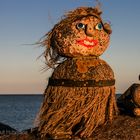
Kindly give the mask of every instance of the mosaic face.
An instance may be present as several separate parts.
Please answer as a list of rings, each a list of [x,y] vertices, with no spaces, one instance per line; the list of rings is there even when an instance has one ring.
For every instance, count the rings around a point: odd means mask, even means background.
[[[100,56],[106,49],[109,45],[110,35],[105,31],[102,23],[101,20],[93,16],[88,16],[74,22],[63,27],[63,29],[60,29],[55,38],[55,40],[56,40],[59,53],[65,56],[75,57],[84,56]]]

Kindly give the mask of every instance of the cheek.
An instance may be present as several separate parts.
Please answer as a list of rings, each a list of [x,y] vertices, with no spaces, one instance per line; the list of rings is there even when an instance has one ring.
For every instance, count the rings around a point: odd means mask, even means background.
[[[78,45],[76,41],[81,39],[86,38],[86,37],[87,36],[82,33],[78,31],[73,31],[73,33],[72,34],[67,36],[67,37],[62,39],[64,46],[65,47],[74,47]],[[79,47],[78,46],[78,48],[79,48]]]
[[[75,35],[75,31],[71,28],[71,25],[66,25],[68,26],[65,26],[59,29],[59,31],[61,32],[57,33],[56,38],[57,42],[59,45],[59,47],[66,47],[69,43],[70,45],[70,43],[73,37],[74,39]]]
[[[75,53],[75,49],[71,47],[74,46],[75,46],[76,40],[75,42],[76,38],[75,40],[76,37],[74,33],[68,35],[65,37],[62,33],[61,36],[57,38],[57,41],[56,41],[58,45],[57,46],[59,53],[67,56],[71,56],[72,53]]]
[[[65,48],[69,46],[70,46],[70,43],[71,45],[74,41],[74,37],[75,38],[74,34],[70,35],[67,35],[65,38],[65,36],[61,34],[61,37],[59,37],[56,39],[59,46],[59,48]]]
[[[108,46],[110,38],[110,37],[106,32],[105,34],[104,32],[100,34],[99,39],[99,45],[104,47],[107,46]]]

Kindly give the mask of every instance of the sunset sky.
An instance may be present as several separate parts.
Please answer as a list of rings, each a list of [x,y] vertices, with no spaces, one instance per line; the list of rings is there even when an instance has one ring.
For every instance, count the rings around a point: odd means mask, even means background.
[[[47,84],[47,80],[51,73],[50,71],[42,72],[41,69],[45,66],[43,57],[37,60],[37,57],[43,53],[43,48],[32,45],[28,45],[35,43],[46,33],[60,20],[64,13],[77,7],[82,6],[95,6],[95,0],[0,0],[0,94],[24,94],[38,93],[42,94]],[[113,31],[111,39],[110,47],[106,51],[101,57],[103,59],[111,66],[115,74],[116,82],[116,93],[122,93],[134,82],[138,83],[138,76],[140,73],[140,26],[140,0],[100,0],[103,12],[102,16],[104,21],[111,22],[111,26]]]

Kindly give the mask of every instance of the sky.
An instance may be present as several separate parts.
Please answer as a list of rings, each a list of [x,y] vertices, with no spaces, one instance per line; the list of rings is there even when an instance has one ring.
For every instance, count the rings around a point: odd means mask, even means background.
[[[44,91],[47,85],[47,79],[51,76],[52,70],[44,72],[41,69],[45,66],[44,62],[44,58],[37,59],[43,52],[45,48],[35,45],[31,45],[38,41],[42,36],[52,29],[55,24],[60,20],[64,13],[77,7],[84,6],[88,6],[93,7],[96,5],[95,0],[0,0],[0,94],[43,94]],[[111,66],[114,72],[116,81],[116,93],[123,93],[131,84],[135,83],[139,83],[138,79],[138,75],[140,74],[140,32],[140,0],[100,0],[101,4],[101,8],[103,12],[102,16],[103,20],[111,23],[111,27],[113,31],[111,36],[111,40],[110,47],[106,51],[100,58],[103,59]]]

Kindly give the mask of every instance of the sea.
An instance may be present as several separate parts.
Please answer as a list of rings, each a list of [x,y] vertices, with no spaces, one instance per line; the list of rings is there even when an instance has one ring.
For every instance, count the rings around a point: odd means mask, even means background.
[[[34,128],[36,126],[36,122],[35,121],[37,117],[41,104],[43,99],[43,95],[41,94],[37,94],[39,95],[0,95],[0,122],[10,126],[11,127],[15,129],[20,132],[26,130],[30,128]]]
[[[43,100],[43,95],[41,94],[37,94],[39,95],[0,95],[0,122],[6,124],[15,129],[19,132],[24,131],[30,128],[34,128],[36,125],[36,119]],[[118,98],[121,94],[116,94]]]

